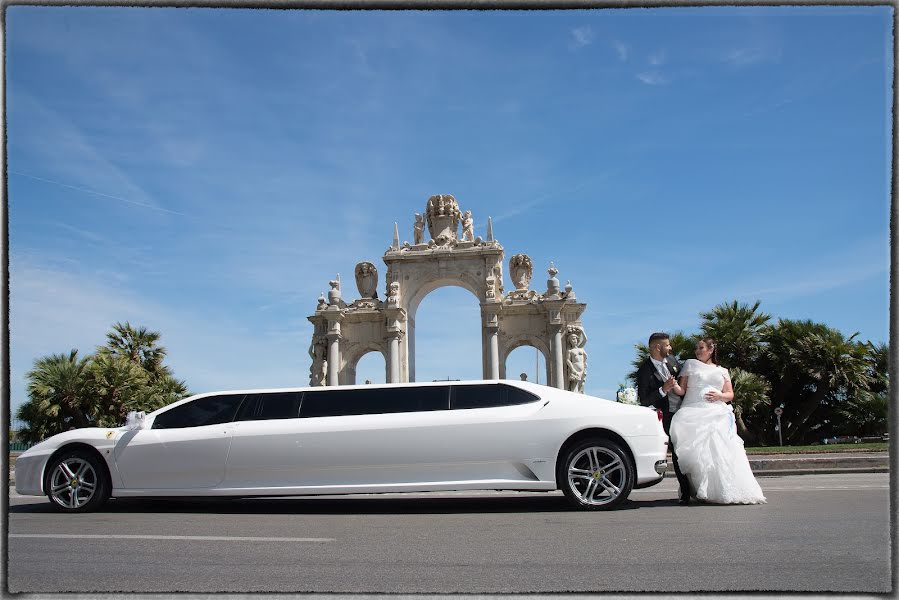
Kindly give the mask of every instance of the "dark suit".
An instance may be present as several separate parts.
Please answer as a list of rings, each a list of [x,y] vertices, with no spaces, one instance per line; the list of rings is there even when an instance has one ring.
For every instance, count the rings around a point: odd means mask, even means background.
[[[663,411],[663,426],[665,433],[669,434],[670,423],[673,415],[670,411],[668,397],[658,392],[664,381],[651,359],[647,358],[638,368],[636,380],[639,401],[642,406],[652,406]],[[672,454],[672,460],[676,476],[681,488],[681,494],[689,490],[689,483],[687,477],[680,471],[676,454],[673,447],[669,444]],[[669,355],[665,360],[672,375],[677,378],[681,369],[681,365],[675,357]]]

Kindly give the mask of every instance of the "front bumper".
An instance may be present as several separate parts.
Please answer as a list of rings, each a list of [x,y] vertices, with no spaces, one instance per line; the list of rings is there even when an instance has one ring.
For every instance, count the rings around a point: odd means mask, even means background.
[[[21,455],[16,459],[15,468],[15,482],[16,492],[21,495],[35,495],[40,496],[44,495],[42,483],[44,467],[47,457],[46,455],[37,455],[31,456]]]

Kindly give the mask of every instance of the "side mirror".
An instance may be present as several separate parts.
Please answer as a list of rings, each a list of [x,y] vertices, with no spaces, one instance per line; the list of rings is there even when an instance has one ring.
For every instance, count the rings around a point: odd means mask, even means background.
[[[125,427],[130,430],[142,429],[144,425],[145,413],[144,411],[131,411],[127,414]]]

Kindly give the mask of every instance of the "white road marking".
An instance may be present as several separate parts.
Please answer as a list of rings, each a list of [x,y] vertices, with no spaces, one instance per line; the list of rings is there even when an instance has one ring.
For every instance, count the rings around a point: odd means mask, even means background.
[[[272,537],[240,537],[218,536],[177,536],[155,535],[110,535],[88,534],[9,534],[9,538],[41,538],[64,539],[100,539],[104,540],[117,539],[162,540],[212,541],[234,541],[241,542],[245,541],[262,542],[334,542],[336,538],[294,538]]]

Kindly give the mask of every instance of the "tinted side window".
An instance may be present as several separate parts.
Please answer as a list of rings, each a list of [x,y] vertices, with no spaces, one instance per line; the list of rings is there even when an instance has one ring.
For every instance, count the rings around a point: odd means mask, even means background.
[[[357,390],[338,390],[305,392],[300,413],[301,417],[343,416],[350,415],[430,411],[448,409],[448,386],[428,386],[426,387],[392,388],[377,388]]]
[[[247,395],[239,411],[235,420],[240,421],[298,418],[301,392],[280,392],[278,393],[263,393]]]
[[[152,428],[157,429],[192,427],[232,422],[244,396],[240,395],[221,395],[202,398],[186,403],[160,414],[155,418]]]
[[[451,401],[451,409],[463,409],[496,407],[523,404],[539,400],[538,396],[517,388],[500,384],[482,384],[478,385],[460,385],[452,386]]]

